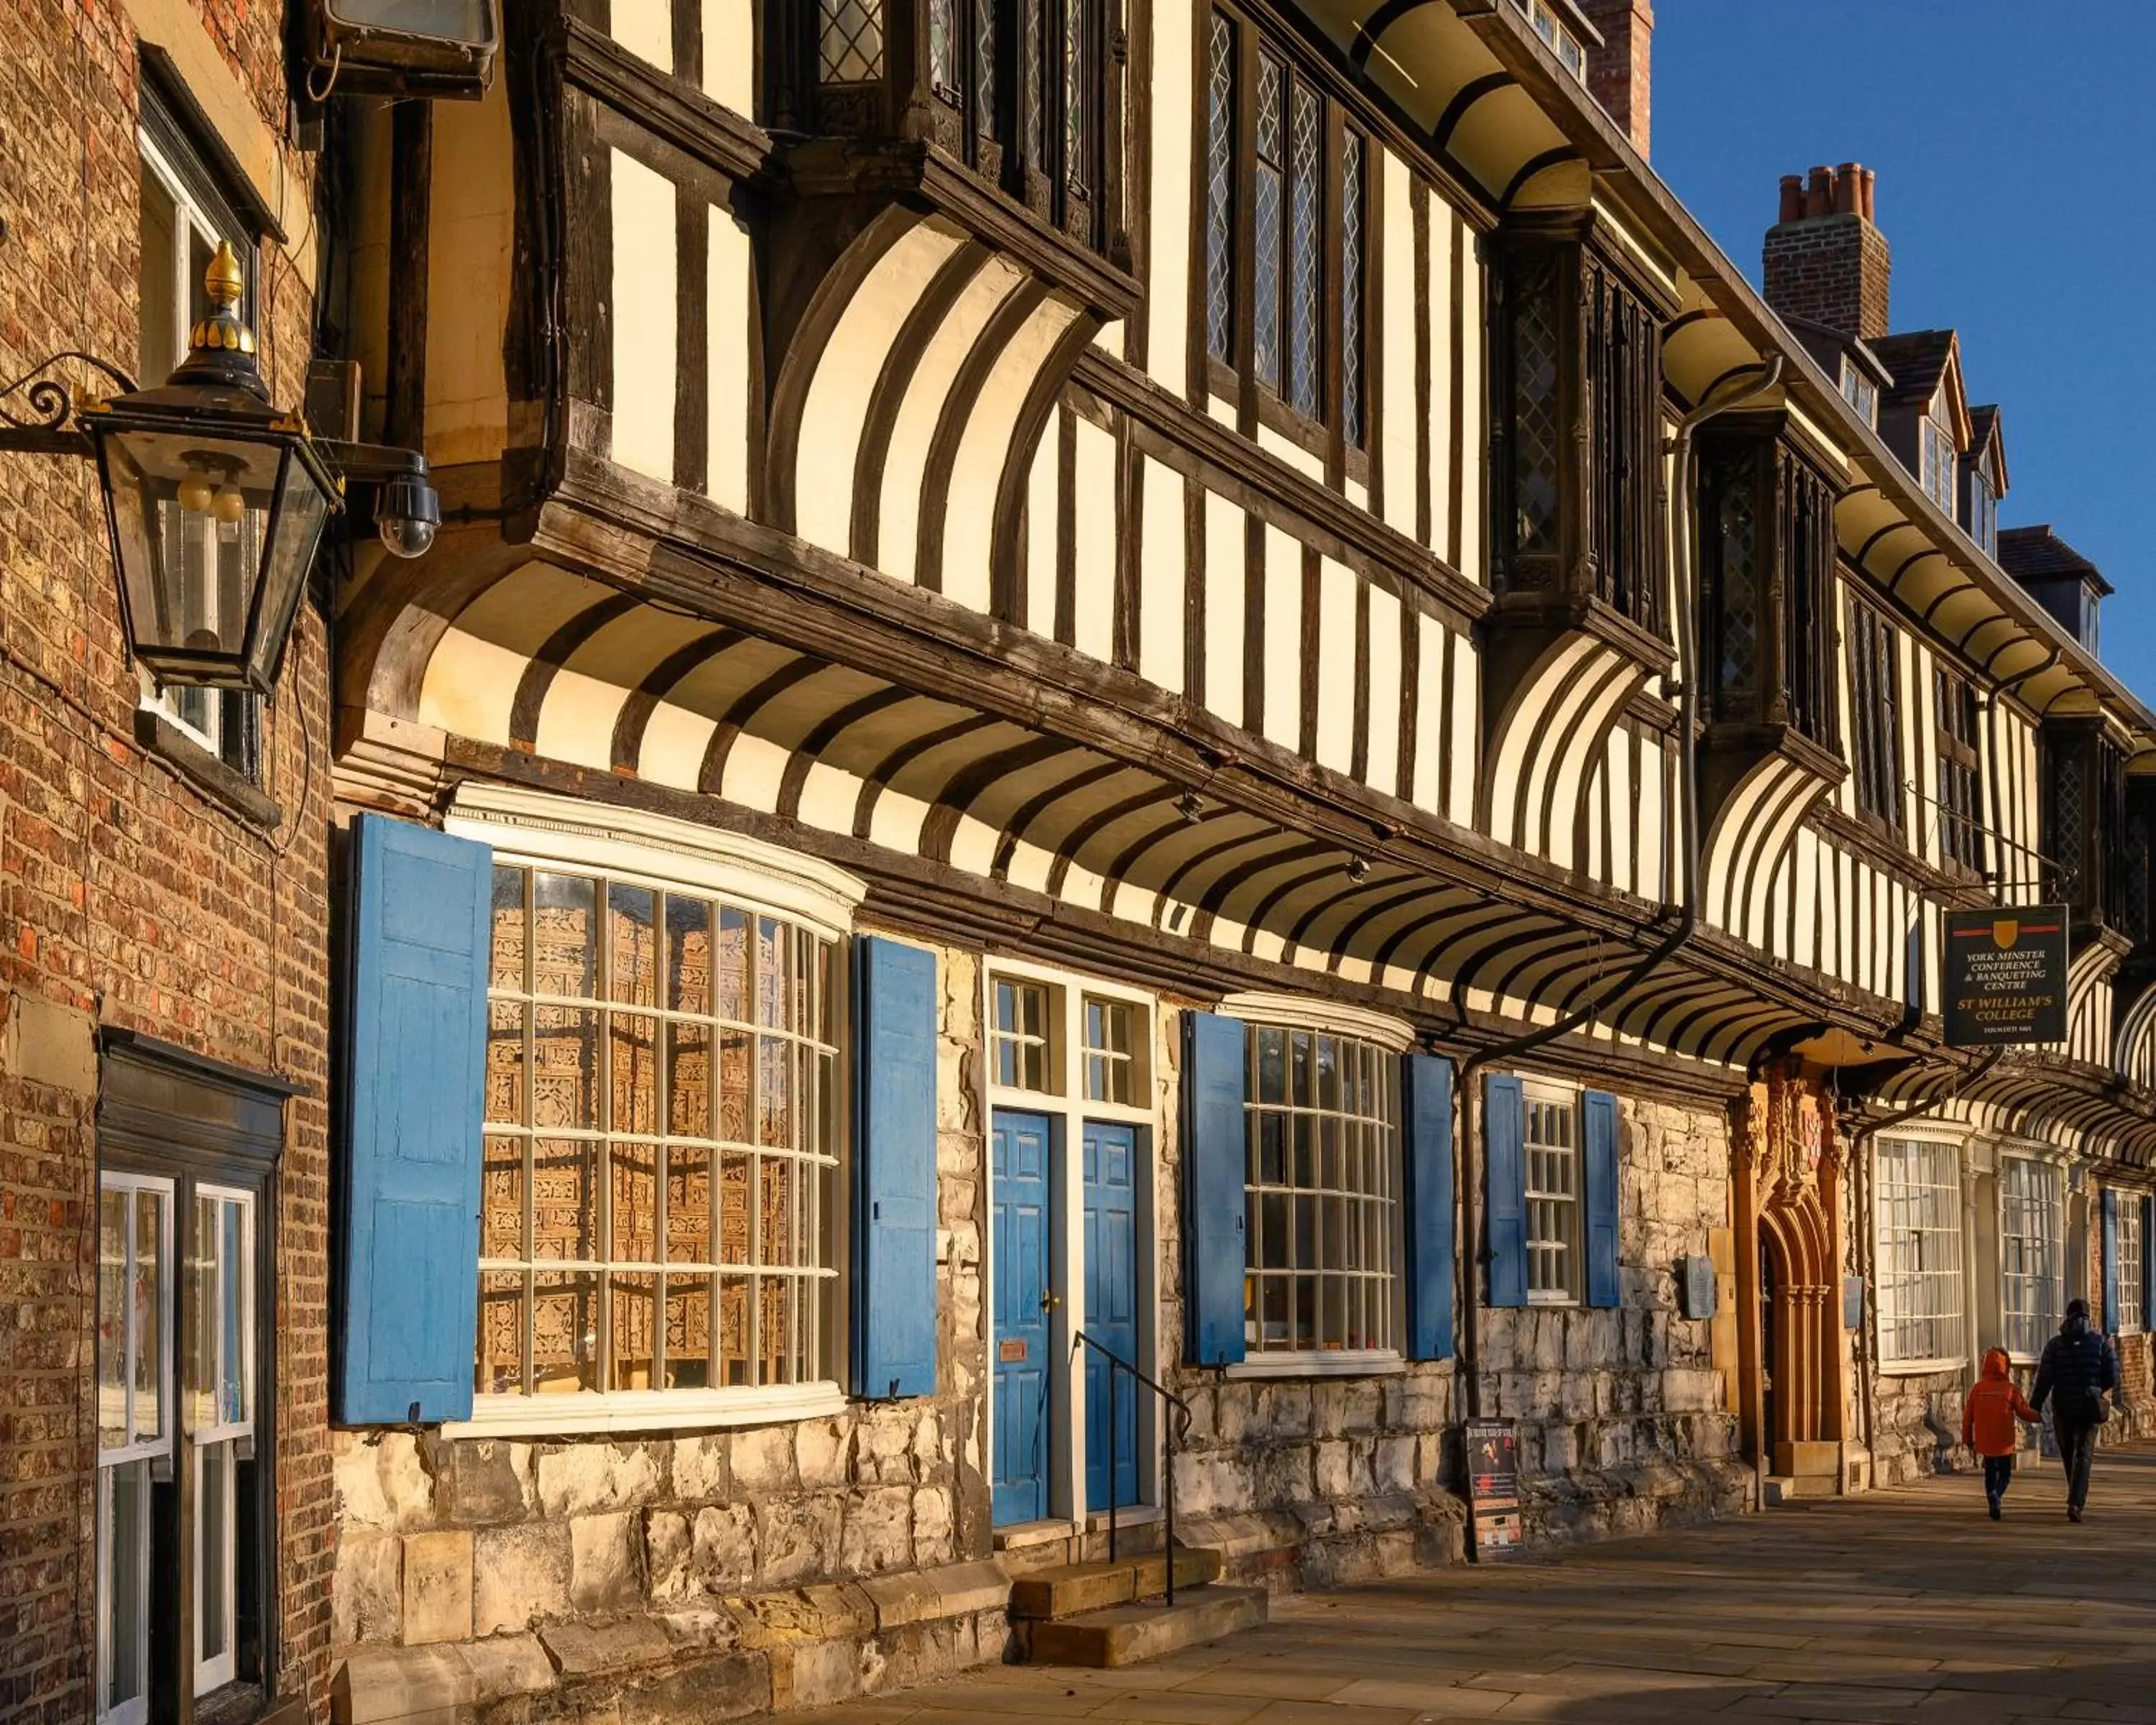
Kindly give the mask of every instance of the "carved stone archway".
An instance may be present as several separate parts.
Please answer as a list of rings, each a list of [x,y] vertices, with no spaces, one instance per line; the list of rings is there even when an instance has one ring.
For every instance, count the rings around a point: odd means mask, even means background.
[[[1849,1368],[1841,1318],[1843,1153],[1825,1098],[1794,1062],[1762,1074],[1736,1107],[1732,1144],[1739,1333],[1740,1412],[1745,1445],[1763,1476],[1785,1480],[1796,1492],[1829,1493],[1849,1489],[1846,1398]]]

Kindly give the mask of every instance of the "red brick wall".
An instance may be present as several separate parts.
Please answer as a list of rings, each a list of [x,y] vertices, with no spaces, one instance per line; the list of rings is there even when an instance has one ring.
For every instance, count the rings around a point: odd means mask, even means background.
[[[1783,223],[1768,231],[1763,254],[1763,296],[1777,312],[1802,316],[1869,341],[1888,332],[1890,249],[1883,233],[1862,216],[1845,212]]]
[[[1590,92],[1644,157],[1650,153],[1651,123],[1651,40],[1655,18],[1650,0],[1581,0],[1582,10],[1601,33],[1604,44],[1588,51],[1588,82]]]
[[[77,459],[0,454],[0,1723],[88,1717],[94,1655],[93,1423],[95,1168],[88,1050],[94,1022],[123,1024],[308,1087],[290,1107],[280,1214],[279,1452],[284,1686],[307,1689],[326,1714],[331,1506],[326,1425],[326,643],[319,606],[310,607],[264,732],[264,784],[285,812],[275,834],[260,834],[135,742],[135,675],[123,660],[110,566],[90,465]],[[57,348],[87,348],[132,370],[136,341],[136,44],[126,13],[109,0],[0,0],[0,378],[12,377]],[[284,114],[279,6],[200,0],[202,23],[270,125]],[[282,264],[259,281],[264,369],[279,402],[300,395],[313,310],[304,283]],[[305,209],[286,215],[295,237],[311,230]],[[308,183],[309,163],[290,155],[295,184]]]

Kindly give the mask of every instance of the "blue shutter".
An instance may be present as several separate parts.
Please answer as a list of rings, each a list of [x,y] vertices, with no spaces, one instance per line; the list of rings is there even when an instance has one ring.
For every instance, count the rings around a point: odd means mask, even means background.
[[[1450,1358],[1454,1350],[1455,1196],[1453,1153],[1453,1068],[1448,1059],[1411,1053],[1402,1060],[1402,1118],[1404,1124],[1407,1316],[1405,1353],[1414,1360]]]
[[[1489,1304],[1494,1307],[1521,1307],[1527,1304],[1527,1286],[1524,1156],[1524,1101],[1522,1081],[1517,1076],[1491,1075],[1485,1083],[1486,1230],[1489,1257]]]
[[[1245,1029],[1240,1020],[1193,1010],[1185,1014],[1183,1153],[1186,1168],[1186,1347],[1190,1363],[1210,1366],[1240,1362],[1245,1355],[1245,1287],[1247,1259],[1246,1224]]]
[[[2120,1291],[2118,1256],[2118,1191],[2107,1188],[2101,1194],[2102,1263],[2103,1308],[2098,1327],[2107,1332],[2115,1332],[2118,1317]]]
[[[1620,1304],[1620,1246],[1619,1109],[1616,1098],[1608,1092],[1588,1091],[1583,1096],[1584,1235],[1585,1253],[1584,1302],[1589,1307],[1614,1307]]]
[[[344,1196],[337,1419],[349,1425],[438,1421],[470,1417],[474,1389],[491,852],[488,846],[386,816],[362,814],[352,823],[345,1093]]]
[[[890,939],[864,936],[855,941],[855,1272],[852,1292],[854,1394],[875,1399],[932,1394],[936,1389],[937,1310],[935,1246],[937,1209],[937,964],[933,952]]]

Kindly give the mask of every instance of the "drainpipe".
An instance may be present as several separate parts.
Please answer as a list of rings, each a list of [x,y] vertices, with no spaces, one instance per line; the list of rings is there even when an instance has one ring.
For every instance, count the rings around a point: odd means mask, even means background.
[[[1652,974],[1687,942],[1697,927],[1701,867],[1696,757],[1698,723],[1697,609],[1692,554],[1697,530],[1693,439],[1698,425],[1749,403],[1776,387],[1784,373],[1784,357],[1775,354],[1759,368],[1761,375],[1719,398],[1711,396],[1683,417],[1666,446],[1676,465],[1668,506],[1679,651],[1681,870],[1675,928],[1610,988],[1550,1024],[1475,1051],[1460,1066],[1455,1087],[1462,1171],[1458,1197],[1457,1238],[1475,1246],[1461,1280],[1460,1359],[1469,1418],[1481,1412],[1479,1298],[1488,1260],[1479,1200],[1483,1173],[1473,1076],[1483,1065],[1517,1056],[1573,1031]],[[1456,1023],[1466,1024],[1466,972],[1463,968],[1452,981],[1451,1004]]]

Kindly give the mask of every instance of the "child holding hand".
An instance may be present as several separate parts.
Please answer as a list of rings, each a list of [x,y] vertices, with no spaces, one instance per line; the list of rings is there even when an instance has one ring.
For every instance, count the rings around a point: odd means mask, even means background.
[[[2003,1497],[2013,1475],[2017,1435],[2014,1422],[2016,1418],[2033,1425],[2041,1419],[2010,1379],[2009,1356],[2004,1349],[1992,1348],[1984,1356],[1980,1379],[1969,1392],[1964,1409],[1961,1437],[1983,1458],[1985,1489],[1990,1519],[1999,1520]]]

